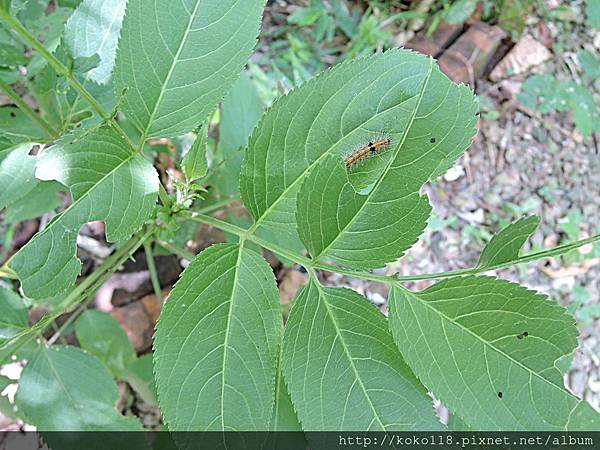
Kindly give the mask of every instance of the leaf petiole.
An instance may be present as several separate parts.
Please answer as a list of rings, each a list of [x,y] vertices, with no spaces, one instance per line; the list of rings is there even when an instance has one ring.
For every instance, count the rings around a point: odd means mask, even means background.
[[[489,267],[463,269],[452,271],[427,274],[402,276],[398,275],[379,275],[367,272],[357,271],[315,262],[304,256],[291,252],[240,227],[210,216],[198,213],[194,213],[190,218],[197,222],[211,225],[221,230],[238,236],[253,242],[260,246],[309,269],[318,269],[373,281],[381,282],[389,284],[407,281],[414,281],[446,278],[463,275],[472,275],[510,267],[514,265],[526,263],[563,254],[575,249],[594,242],[600,241],[600,234],[584,239],[560,245],[556,247],[523,255],[516,259]]]

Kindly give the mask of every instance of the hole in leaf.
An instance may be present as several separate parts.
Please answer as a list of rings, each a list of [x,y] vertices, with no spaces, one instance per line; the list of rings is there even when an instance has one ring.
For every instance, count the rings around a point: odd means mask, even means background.
[[[13,111],[11,111],[10,114],[10,116],[14,118],[16,117],[16,113]]]
[[[33,146],[32,146],[28,153],[28,155],[34,156],[38,154],[40,152],[41,148],[39,145],[35,145]]]
[[[501,398],[503,397],[503,393],[502,392],[498,392],[498,398],[502,399]]]
[[[434,137],[433,136],[430,140],[431,143],[435,143],[436,142],[436,138]]]

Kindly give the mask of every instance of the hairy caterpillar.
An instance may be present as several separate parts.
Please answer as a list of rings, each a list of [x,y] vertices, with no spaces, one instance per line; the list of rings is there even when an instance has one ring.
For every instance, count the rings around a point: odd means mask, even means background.
[[[385,137],[374,141],[371,141],[366,145],[356,150],[344,157],[344,162],[347,168],[350,168],[369,157],[378,153],[385,149],[389,146],[391,142],[389,138]]]

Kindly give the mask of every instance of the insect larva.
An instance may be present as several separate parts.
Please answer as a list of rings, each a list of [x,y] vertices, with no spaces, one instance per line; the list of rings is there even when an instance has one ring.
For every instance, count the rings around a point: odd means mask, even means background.
[[[366,145],[356,150],[344,158],[344,162],[347,168],[350,168],[367,158],[378,153],[386,148],[390,145],[390,139],[386,137],[373,141],[371,141]]]

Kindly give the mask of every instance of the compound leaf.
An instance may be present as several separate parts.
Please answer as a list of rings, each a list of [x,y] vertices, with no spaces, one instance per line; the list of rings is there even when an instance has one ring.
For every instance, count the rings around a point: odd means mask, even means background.
[[[53,346],[48,348],[41,346],[25,366],[19,381],[19,387],[16,399],[20,411],[28,422],[34,425],[41,431],[142,431],[142,427],[136,418],[121,416],[115,407],[119,397],[118,388],[107,368],[94,357],[78,348],[70,346]]]
[[[76,240],[79,229],[87,222],[101,220],[105,221],[107,239],[112,242],[121,242],[137,231],[153,211],[158,191],[158,176],[151,163],[139,155],[133,154],[121,135],[108,125],[103,125],[80,136],[68,135],[62,138],[38,159],[36,174],[38,179],[59,181],[70,189],[74,201],[66,210],[26,244],[12,259],[11,265],[21,280],[23,291],[28,297],[36,299],[50,298],[69,288],[74,282],[80,271],[81,263],[76,256]]]
[[[118,95],[126,88],[126,97],[123,107],[124,111],[146,137],[168,137],[180,135],[198,126],[230,88],[238,77],[256,42],[264,4],[264,0],[179,0],[171,2],[147,2],[143,0],[129,0],[118,47],[115,71],[115,88]]]
[[[77,8],[69,18],[65,26],[64,40],[73,58],[85,58],[95,55],[99,56],[99,63],[86,73],[85,78],[100,84],[105,84],[110,80],[115,62],[115,56],[123,17],[125,10],[126,0],[84,0]]]
[[[421,292],[415,293],[398,286],[393,287],[390,294],[390,325],[394,338],[406,361],[425,385],[447,406],[477,430],[563,430],[584,426],[591,430],[600,427],[600,415],[564,388],[563,379],[565,365],[560,363],[571,357],[577,345],[577,330],[574,319],[560,306],[546,297],[513,283],[491,277],[457,277],[439,283]],[[574,426],[571,421],[574,415],[584,417]]]
[[[217,244],[199,254],[185,271],[172,292],[159,320],[154,342],[156,380],[160,405],[170,430],[176,431],[189,430],[268,430],[273,408],[276,370],[282,321],[279,304],[279,298],[272,269],[258,253],[237,244]]]
[[[518,259],[520,250],[529,237],[533,234],[539,225],[540,219],[536,216],[532,216],[522,218],[502,229],[499,233],[495,234],[485,247],[478,261],[477,267],[482,268],[491,267]]]
[[[343,156],[383,136],[391,142],[387,148],[348,171],[348,185],[361,195],[354,195],[344,187],[344,198],[336,203],[336,194],[347,182],[338,168],[331,191],[327,191],[326,181],[331,173],[311,185],[320,192],[310,192],[310,184],[302,195],[312,197],[303,204],[311,203],[311,211],[298,212],[301,223],[326,221],[328,240],[320,256],[336,259],[348,266],[358,267],[379,266],[400,256],[417,238],[425,227],[429,209],[426,198],[418,193],[423,184],[445,172],[468,146],[475,131],[477,109],[470,88],[452,83],[439,69],[433,60],[406,50],[397,49],[342,64],[320,75],[277,100],[261,121],[251,137],[240,177],[241,197],[255,219],[254,230],[268,239],[272,235],[288,247],[290,240],[299,241],[295,226],[296,199],[299,189],[311,170],[315,170],[332,155],[341,161]],[[336,212],[346,217],[338,230],[330,228]],[[385,240],[383,247],[370,250],[367,260],[363,250]],[[304,238],[319,231],[303,229]],[[304,243],[316,249],[321,245],[313,241]],[[351,202],[353,211],[342,211]],[[352,256],[358,246],[361,251]],[[327,202],[324,210],[319,206]]]
[[[348,289],[322,287],[315,281],[311,281],[301,292],[296,299],[286,327],[283,342],[283,372],[293,402],[305,430],[365,430],[369,431],[400,430],[433,430],[441,428],[430,399],[399,353],[388,330],[384,316],[362,296]]]

